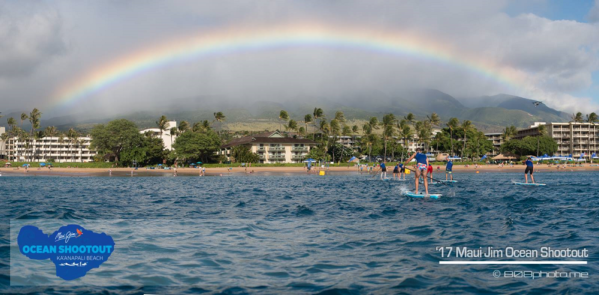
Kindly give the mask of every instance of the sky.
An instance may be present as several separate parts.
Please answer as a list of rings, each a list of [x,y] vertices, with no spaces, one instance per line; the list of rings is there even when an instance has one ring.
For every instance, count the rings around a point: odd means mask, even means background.
[[[326,100],[342,100],[347,93],[381,91],[393,95],[408,87],[437,89],[456,97],[481,97],[503,93],[542,101],[549,106],[567,112],[599,111],[599,0],[562,1],[540,0],[517,1],[503,0],[410,1],[376,0],[362,1],[348,0],[178,1],[100,1],[0,0],[0,112],[29,110],[35,106],[47,115],[66,115],[77,112],[118,113],[162,108],[189,100],[200,102],[224,98],[246,104],[255,101],[285,101],[309,97]]]

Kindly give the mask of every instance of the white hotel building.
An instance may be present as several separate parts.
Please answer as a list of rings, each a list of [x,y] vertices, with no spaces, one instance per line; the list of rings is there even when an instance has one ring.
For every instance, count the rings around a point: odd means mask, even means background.
[[[97,154],[97,152],[89,148],[91,140],[91,137],[79,137],[72,141],[65,137],[62,140],[58,137],[46,137],[39,139],[22,141],[16,138],[9,138],[4,144],[3,154],[8,161],[29,162],[46,162],[51,159],[56,163],[75,162],[92,162]]]
[[[162,138],[166,150],[173,150],[172,145],[175,141],[177,136],[175,134],[171,137],[170,133],[170,129],[174,127],[176,128],[177,126],[177,121],[168,121],[166,130],[162,131],[162,135],[161,137],[161,132],[159,128],[151,128],[145,129],[140,131],[141,134],[145,134],[147,132],[151,133],[154,137],[158,138]]]
[[[26,162],[46,162],[51,159],[56,163],[81,162],[92,162],[97,154],[97,151],[90,149],[91,137],[85,136],[76,138],[72,141],[65,137],[61,139],[58,137],[44,137],[40,139],[36,139],[21,141],[16,137],[10,138],[5,142],[0,139],[0,159],[5,159],[9,161]],[[148,132],[152,133],[155,137],[162,138],[166,149],[171,150],[172,146],[171,140],[175,141],[177,135],[170,136],[170,128],[177,127],[176,121],[169,121],[167,125],[167,130],[163,132],[161,137],[159,128],[152,128],[141,130],[141,134]],[[0,135],[5,132],[5,127],[0,127]]]

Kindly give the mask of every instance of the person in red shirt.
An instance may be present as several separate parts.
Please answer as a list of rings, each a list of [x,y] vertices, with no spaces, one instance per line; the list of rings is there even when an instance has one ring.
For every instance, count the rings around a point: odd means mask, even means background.
[[[428,167],[427,168],[427,174],[428,174],[430,178],[430,182],[432,183],[433,181],[432,177],[433,171],[433,166],[429,163]]]

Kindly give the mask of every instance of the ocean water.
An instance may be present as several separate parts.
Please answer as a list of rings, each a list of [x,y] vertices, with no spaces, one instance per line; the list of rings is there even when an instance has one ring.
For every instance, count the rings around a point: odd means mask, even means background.
[[[526,187],[513,185],[511,181],[522,181],[523,175],[514,173],[455,174],[456,185],[432,185],[429,192],[445,194],[440,200],[413,199],[401,195],[402,191],[413,190],[413,182],[381,181],[366,175],[352,174],[319,176],[311,175],[261,175],[218,177],[57,177],[0,176],[0,214],[2,218],[0,234],[0,292],[24,294],[145,294],[249,293],[270,294],[290,293],[307,294],[452,294],[557,293],[596,294],[599,289],[598,245],[599,241],[599,172],[558,172],[536,174],[538,182],[548,183],[546,187]],[[52,261],[31,261],[18,253],[15,233],[24,224],[37,225],[48,233],[67,223],[79,223],[87,229],[112,235],[116,244],[113,256],[98,269],[91,270],[85,277],[72,281],[64,281],[56,277]],[[552,248],[589,249],[588,265],[440,265],[441,255],[437,247],[483,247],[527,249]],[[492,273],[498,271],[589,272],[589,278],[495,278]]]

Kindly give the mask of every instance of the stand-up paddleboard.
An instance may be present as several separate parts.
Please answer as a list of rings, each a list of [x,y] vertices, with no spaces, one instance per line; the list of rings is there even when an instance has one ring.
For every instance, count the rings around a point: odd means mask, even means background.
[[[421,193],[417,194],[413,192],[405,192],[404,194],[407,196],[415,198],[427,198],[438,199],[443,195],[441,194],[427,194],[429,195],[423,194]]]
[[[385,181],[389,181],[392,179],[388,178],[384,178],[381,180]]]
[[[440,180],[440,182],[451,183],[456,183],[459,181],[455,180]]]
[[[528,183],[514,182],[514,185],[522,185],[537,186],[544,186],[547,184],[539,183]]]

